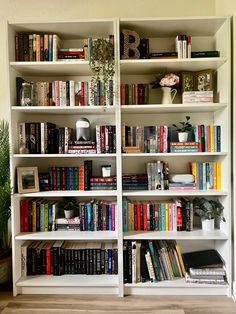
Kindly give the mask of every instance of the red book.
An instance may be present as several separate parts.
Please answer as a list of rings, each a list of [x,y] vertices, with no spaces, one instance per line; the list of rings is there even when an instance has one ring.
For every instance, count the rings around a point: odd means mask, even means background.
[[[50,248],[51,248],[49,244],[46,248],[46,273],[47,275],[51,275],[51,253]]]
[[[85,191],[84,190],[84,165],[80,165],[82,166],[79,166],[79,190]]]
[[[164,133],[164,127],[162,124],[160,127],[160,153],[163,153],[164,143],[163,139]]]
[[[125,85],[127,84],[121,84],[121,105],[126,105],[125,100]]]
[[[62,190],[66,190],[67,188],[67,183],[66,185],[67,180],[66,175],[66,167],[62,167],[61,170],[61,184]]]
[[[138,84],[138,104],[144,104],[144,84]]]
[[[28,200],[23,200],[23,232],[27,232],[29,231],[28,214]]]
[[[85,104],[85,100],[84,85],[84,81],[82,81],[81,84],[81,106],[84,106]]]
[[[182,226],[183,228],[182,221],[182,206],[181,202],[176,202],[177,208],[177,231],[182,231]]]
[[[53,186],[52,184],[52,190],[55,191],[57,190],[56,177],[56,167],[52,167],[52,182]]]
[[[143,215],[143,204],[140,204],[140,230],[144,230],[144,226]]]
[[[24,232],[24,214],[25,216],[24,209],[24,200],[21,200],[20,203],[20,232]]]
[[[113,203],[111,204],[112,208],[112,231],[115,231],[115,213],[116,207],[115,203]]]
[[[202,152],[202,148],[201,137],[202,137],[201,132],[201,125],[196,126],[198,127],[198,140],[199,144],[198,149],[199,152]]]
[[[147,203],[143,203],[143,230],[146,231],[147,231]]]
[[[100,139],[101,153],[105,153],[105,126],[100,126]]]
[[[138,202],[137,205],[137,230],[140,231],[141,229],[141,203]]]

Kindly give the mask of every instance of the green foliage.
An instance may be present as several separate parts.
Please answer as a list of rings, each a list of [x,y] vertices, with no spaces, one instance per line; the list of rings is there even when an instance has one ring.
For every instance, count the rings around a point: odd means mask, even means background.
[[[9,154],[9,127],[8,123],[3,120],[0,123],[0,258],[4,256],[9,252],[10,248],[9,238],[8,231],[8,221],[11,215],[11,210],[10,208],[11,202],[10,195],[11,197],[10,181],[10,177]]]
[[[190,116],[186,116],[186,122],[179,122],[179,126],[175,125],[177,124],[172,124],[173,128],[174,126],[178,132],[187,132],[192,130],[192,125],[190,122],[189,124]]]
[[[62,214],[62,211],[67,210],[75,210],[75,211],[80,208],[79,207],[78,203],[76,199],[71,197],[67,197],[63,198],[63,199],[59,201],[58,205],[59,209],[61,212]]]
[[[103,81],[104,83],[104,87],[105,97],[109,90],[109,80],[112,80],[115,73],[114,49],[114,45],[110,42],[104,38],[99,38],[93,42],[92,51],[89,64],[91,70],[93,74],[92,81],[96,87],[97,85],[99,80]],[[91,92],[95,93],[96,88]]]
[[[194,198],[193,203],[194,214],[204,220],[207,219],[209,220],[218,217],[222,220],[225,221],[225,217],[224,219],[223,214],[224,206],[217,200],[208,200],[204,198]]]

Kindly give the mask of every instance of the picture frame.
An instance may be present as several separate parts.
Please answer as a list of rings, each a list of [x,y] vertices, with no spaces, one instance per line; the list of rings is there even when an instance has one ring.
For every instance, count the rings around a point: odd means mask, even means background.
[[[188,71],[183,71],[185,72],[181,72],[181,88],[182,92],[189,91],[194,91],[194,72]]]
[[[195,71],[194,80],[194,87],[195,91],[213,91],[213,70],[209,69],[208,70],[204,70],[196,72]]]
[[[18,193],[23,194],[21,193],[26,193],[39,192],[39,184],[38,171],[38,167],[17,167],[17,179]]]

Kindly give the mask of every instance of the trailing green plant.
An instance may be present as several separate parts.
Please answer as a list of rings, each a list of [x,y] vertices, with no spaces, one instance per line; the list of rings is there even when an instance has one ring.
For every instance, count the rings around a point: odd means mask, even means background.
[[[114,46],[111,42],[104,38],[99,38],[94,41],[92,46],[92,50],[89,63],[90,68],[93,74],[92,78],[92,82],[94,86],[92,90],[93,95],[96,96],[96,92],[99,80],[104,82],[104,96],[105,100],[109,90],[109,81],[112,80],[115,73],[114,47]]]
[[[176,131],[181,132],[187,132],[192,130],[192,124],[188,121],[190,120],[190,116],[186,116],[186,121],[182,122],[179,122],[179,126],[175,125],[177,124],[172,124],[172,126],[176,128]]]
[[[198,197],[193,199],[193,206],[194,214],[199,217],[203,220],[210,220],[218,217],[220,220],[225,221],[225,217],[224,219],[223,214],[224,207],[220,202],[219,200],[208,200],[204,198],[198,198]]]
[[[11,207],[10,209],[11,201],[10,175],[9,152],[9,125],[6,121],[2,120],[0,123],[0,258],[2,258],[9,255],[10,249],[10,239],[8,229],[8,221],[11,215]]]

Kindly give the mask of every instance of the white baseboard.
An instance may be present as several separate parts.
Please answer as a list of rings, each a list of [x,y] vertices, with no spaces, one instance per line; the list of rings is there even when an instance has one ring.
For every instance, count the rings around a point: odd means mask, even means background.
[[[232,297],[235,302],[236,302],[236,283],[234,280],[233,285],[233,293]]]

